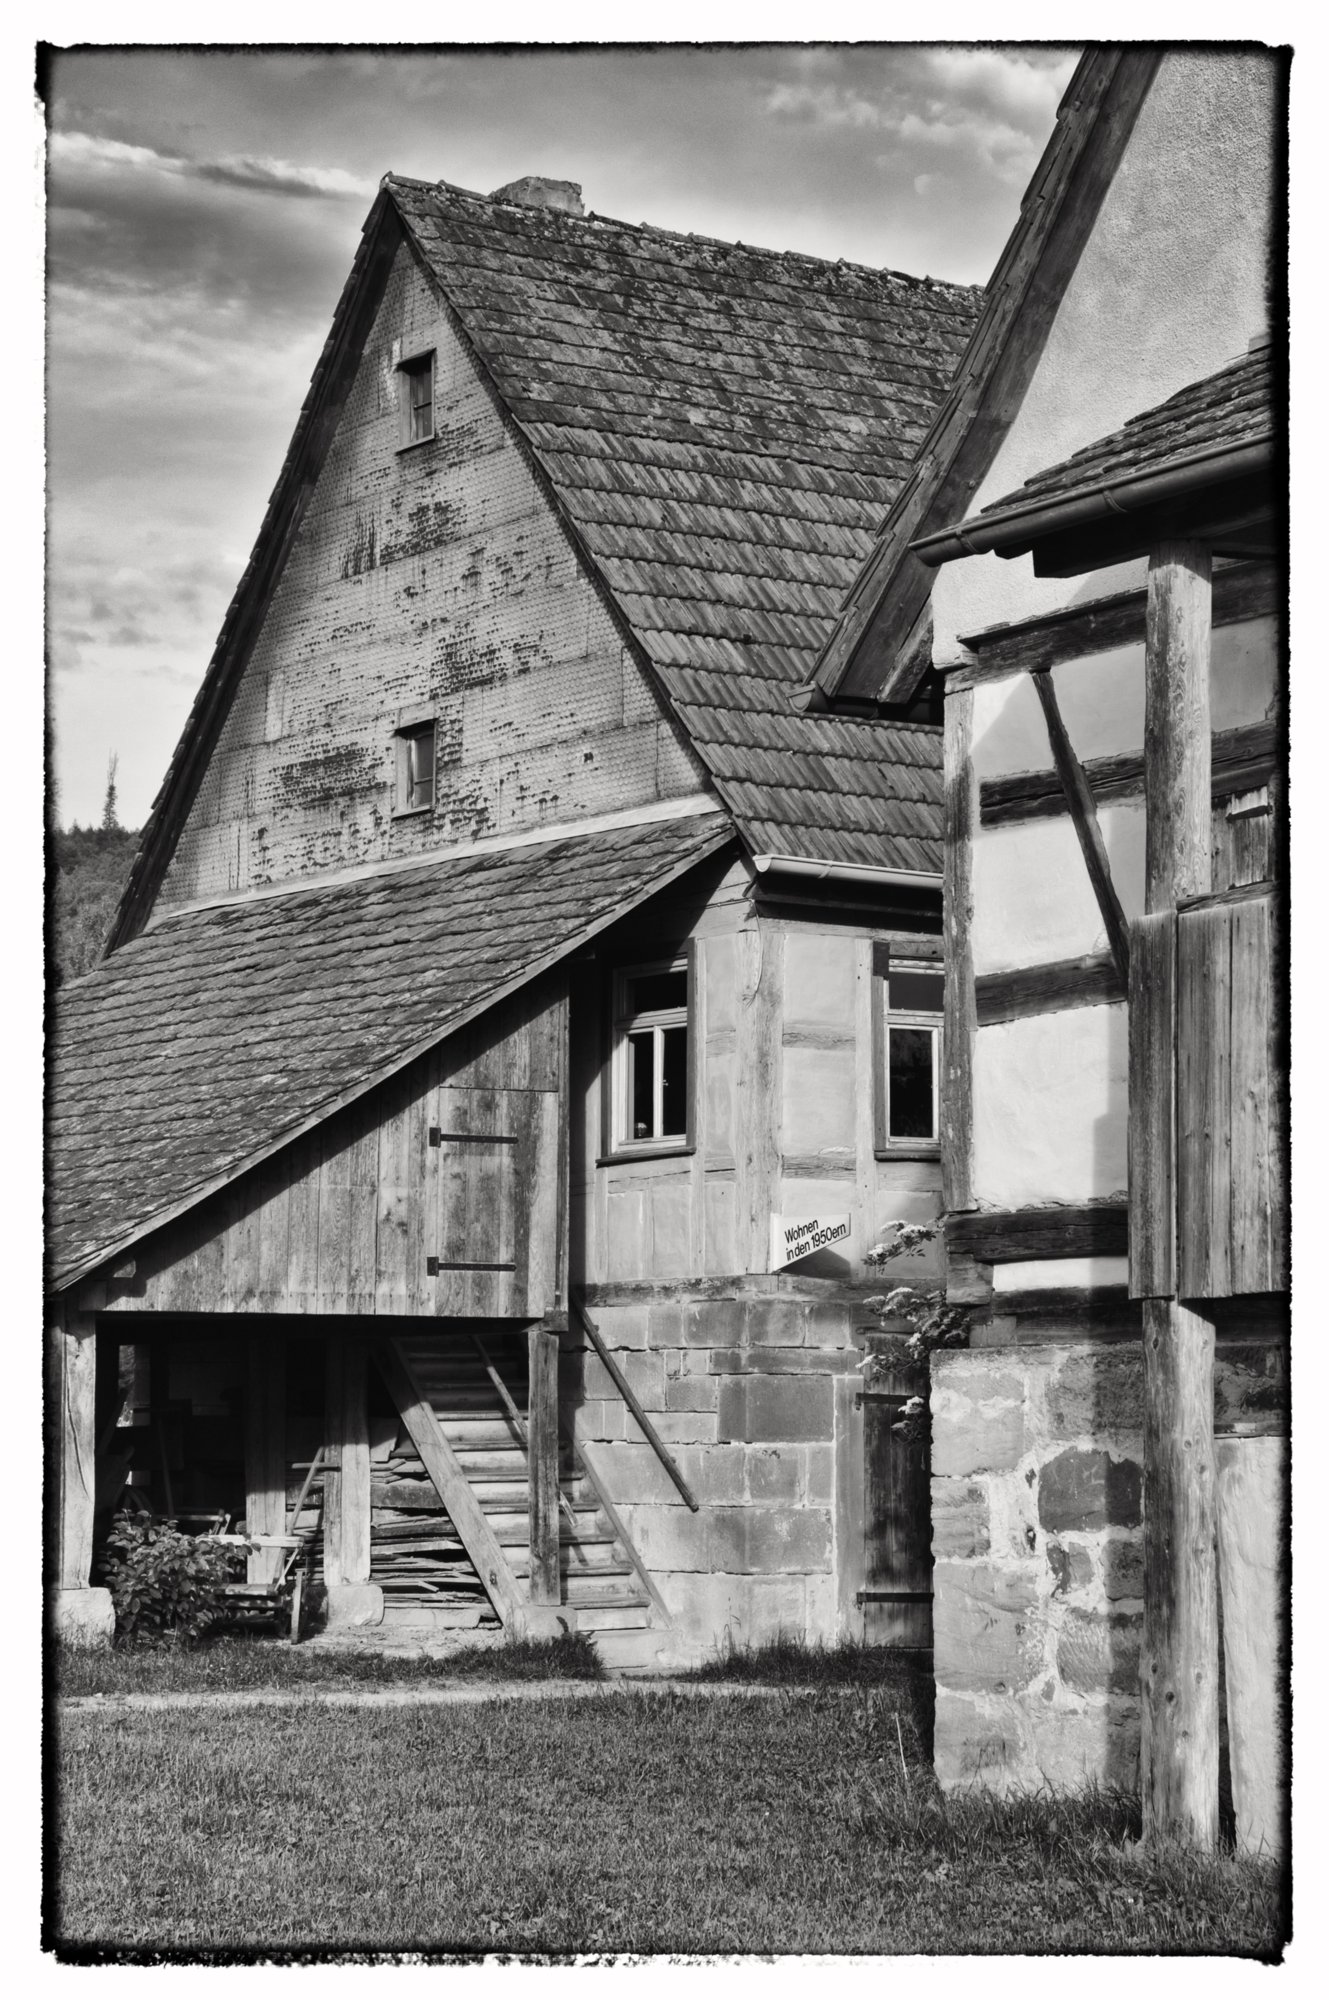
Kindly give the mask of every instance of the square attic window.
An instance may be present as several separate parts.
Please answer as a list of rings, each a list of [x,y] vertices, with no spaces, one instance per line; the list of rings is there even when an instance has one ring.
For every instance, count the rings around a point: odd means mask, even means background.
[[[395,814],[417,813],[432,810],[435,798],[436,724],[433,718],[398,728],[394,737],[396,756]]]
[[[435,398],[435,352],[429,351],[411,356],[398,364],[400,425],[400,443],[402,448],[432,439],[435,434],[434,406]]]

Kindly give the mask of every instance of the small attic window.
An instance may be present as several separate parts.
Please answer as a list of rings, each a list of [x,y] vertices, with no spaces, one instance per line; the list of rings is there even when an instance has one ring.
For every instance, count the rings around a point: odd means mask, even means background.
[[[430,719],[401,727],[395,732],[396,774],[395,815],[432,811],[435,797],[435,721]]]
[[[401,449],[429,440],[435,436],[434,402],[435,352],[430,350],[402,360],[398,366]]]

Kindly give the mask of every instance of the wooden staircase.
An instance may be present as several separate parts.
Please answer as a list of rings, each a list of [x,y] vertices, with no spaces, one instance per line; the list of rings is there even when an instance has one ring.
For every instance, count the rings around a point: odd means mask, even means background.
[[[522,1414],[528,1406],[526,1332],[485,1329],[482,1348],[464,1334],[443,1343],[436,1334],[399,1336],[391,1345],[428,1408],[502,1557],[520,1618],[522,1602],[529,1602],[529,1462]],[[473,1558],[477,1538],[454,1522],[404,1424],[388,1457],[374,1464],[370,1579],[381,1584],[391,1625],[498,1624],[499,1617]],[[648,1666],[658,1652],[668,1622],[665,1607],[600,1484],[570,1438],[562,1436],[559,1457],[559,1602],[555,1612],[568,1629],[591,1633],[606,1664],[617,1669]]]

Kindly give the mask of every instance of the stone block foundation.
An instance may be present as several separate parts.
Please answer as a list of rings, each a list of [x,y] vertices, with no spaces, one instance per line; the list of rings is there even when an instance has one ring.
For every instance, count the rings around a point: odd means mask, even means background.
[[[843,1613],[837,1594],[835,1532],[836,1478],[835,1383],[860,1368],[865,1355],[853,1328],[864,1316],[848,1302],[735,1281],[727,1296],[634,1298],[629,1287],[589,1309],[700,1504],[695,1515],[685,1506],[604,1370],[575,1327],[563,1339],[561,1374],[565,1421],[602,1482],[670,1612],[671,1628],[662,1667],[694,1665],[729,1645],[757,1645],[784,1635],[830,1644],[839,1636]]]
[[[998,1788],[1138,1783],[1140,1714],[1139,1663],[1143,1613],[1142,1446],[1143,1355],[1138,1341],[1069,1341],[938,1353],[932,1365],[935,1759],[939,1782],[949,1790],[976,1782]],[[1285,1429],[1286,1355],[1279,1341],[1219,1337],[1215,1373],[1216,1427],[1229,1451]]]

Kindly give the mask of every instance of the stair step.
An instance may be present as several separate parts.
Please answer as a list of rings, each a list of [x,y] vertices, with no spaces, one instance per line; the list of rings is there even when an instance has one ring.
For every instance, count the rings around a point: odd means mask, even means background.
[[[579,1615],[585,1611],[610,1612],[637,1610],[647,1614],[651,1608],[651,1599],[643,1593],[625,1590],[618,1592],[579,1590],[574,1594],[570,1591],[565,1600],[566,1604],[576,1609]]]

